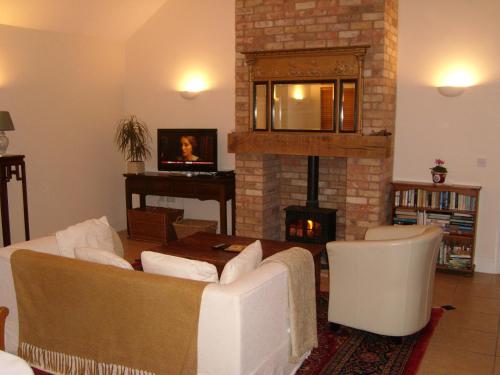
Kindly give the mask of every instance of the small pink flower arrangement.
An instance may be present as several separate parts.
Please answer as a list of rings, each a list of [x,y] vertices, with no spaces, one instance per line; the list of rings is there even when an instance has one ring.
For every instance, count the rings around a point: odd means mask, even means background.
[[[446,167],[444,167],[444,165],[445,161],[440,159],[435,159],[435,164],[437,164],[433,167],[429,169],[432,169],[430,170],[436,173],[446,173],[448,172]]]

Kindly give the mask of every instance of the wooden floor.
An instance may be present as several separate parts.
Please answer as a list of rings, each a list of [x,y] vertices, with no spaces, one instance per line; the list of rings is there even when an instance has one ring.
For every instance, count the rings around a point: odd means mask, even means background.
[[[158,243],[154,243],[150,242],[132,240],[128,239],[127,232],[125,231],[118,232],[122,242],[124,249],[124,258],[131,263],[140,258],[140,253],[143,251],[148,250],[157,246],[158,246]]]
[[[453,305],[457,310],[445,311],[435,331],[420,367],[418,375],[500,375],[500,340],[499,329],[500,307],[500,275],[496,275],[477,273],[471,278],[456,274],[436,273],[434,293],[434,306]],[[126,259],[132,262],[140,257],[140,253],[157,245],[152,243],[128,240],[125,232],[120,232],[124,246]],[[323,269],[321,280],[321,290],[328,291],[328,271]]]

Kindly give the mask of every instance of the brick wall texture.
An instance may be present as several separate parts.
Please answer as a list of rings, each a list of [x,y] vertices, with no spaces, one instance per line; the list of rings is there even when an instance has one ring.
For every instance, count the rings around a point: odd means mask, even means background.
[[[362,126],[364,134],[384,129],[394,134],[396,94],[398,0],[236,0],[236,132],[249,132],[249,94],[248,71],[241,51],[292,49],[345,46],[370,45],[365,59]],[[236,218],[238,235],[274,239],[284,239],[284,207],[291,205],[304,205],[306,198],[307,170],[307,157],[276,155],[236,154]],[[320,162],[320,207],[338,209],[337,239],[361,239],[368,227],[388,222],[389,190],[393,164],[392,159],[335,158],[321,157]]]

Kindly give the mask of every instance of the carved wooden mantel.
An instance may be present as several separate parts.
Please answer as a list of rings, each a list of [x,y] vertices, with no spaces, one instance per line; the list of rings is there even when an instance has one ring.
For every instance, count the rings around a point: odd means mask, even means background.
[[[322,156],[337,157],[368,158],[375,158],[382,159],[391,157],[392,153],[392,136],[365,136],[352,134],[298,133],[241,132],[228,134],[228,151],[231,153],[252,153],[286,155]]]

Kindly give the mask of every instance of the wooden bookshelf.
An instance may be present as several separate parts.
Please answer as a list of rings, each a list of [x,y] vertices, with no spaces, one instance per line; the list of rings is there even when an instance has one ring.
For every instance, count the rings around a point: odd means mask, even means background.
[[[474,273],[474,257],[480,186],[458,185],[395,181],[392,185],[391,199],[392,205],[391,215],[393,224],[407,225],[416,224],[434,225],[439,226],[444,230],[444,236],[439,251],[437,269],[470,274]]]

